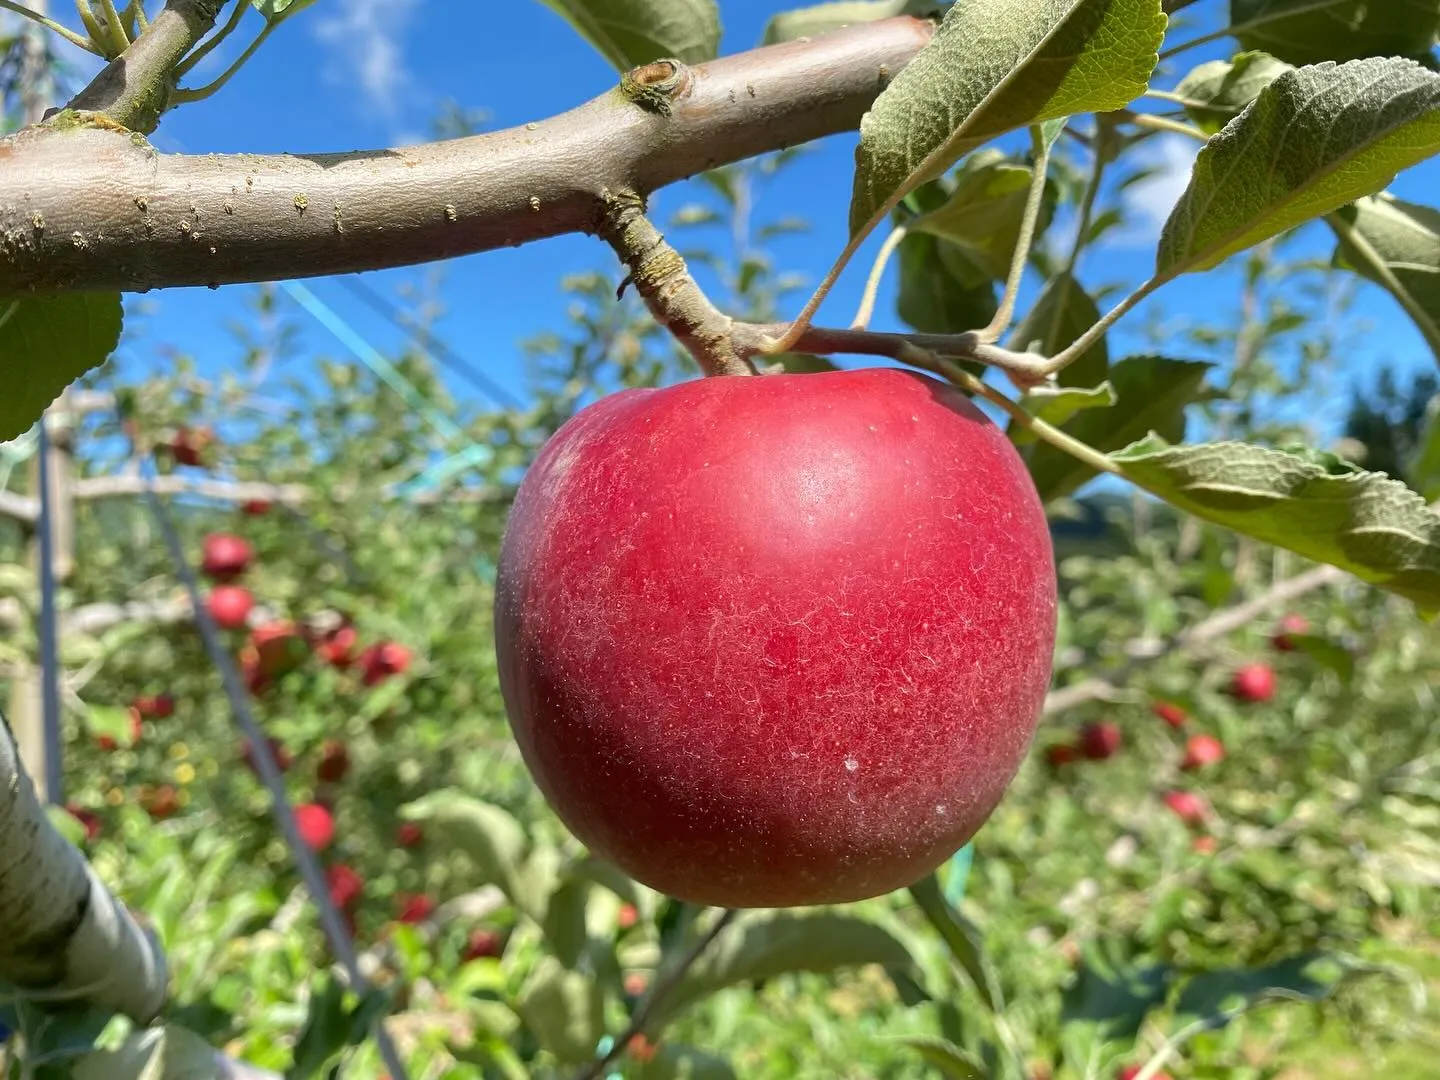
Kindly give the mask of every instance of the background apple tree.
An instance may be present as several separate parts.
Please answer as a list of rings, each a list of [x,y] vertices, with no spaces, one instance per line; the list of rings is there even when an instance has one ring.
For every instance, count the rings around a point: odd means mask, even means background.
[[[1386,193],[1395,176],[1440,151],[1439,4],[1309,0],[999,0],[838,2],[775,15],[763,49],[715,60],[720,14],[709,0],[549,0],[623,75],[596,101],[522,130],[473,135],[452,115],[439,142],[382,154],[227,158],[159,154],[146,139],[175,107],[205,109],[229,77],[196,86],[191,69],[214,48],[306,15],[304,1],[77,2],[74,19],[18,2],[0,66],[12,134],[0,141],[0,496],[0,928],[0,1076],[51,1077],[1225,1077],[1430,1076],[1440,1023],[1437,707],[1440,582],[1440,442],[1435,380],[1368,376],[1340,434],[1311,423],[1317,396],[1341,385],[1354,290],[1382,289],[1440,358],[1440,211]],[[974,845],[913,889],[846,907],[722,913],[663,898],[587,855],[546,809],[509,738],[489,627],[496,554],[515,486],[542,443],[573,413],[611,390],[752,369],[810,372],[875,363],[915,365],[954,382],[1008,428],[1051,515],[1062,601],[1054,680],[1031,759]],[[296,357],[296,309],[326,311],[296,278],[420,263],[573,231],[593,232],[616,252],[566,279],[572,318],[531,343],[530,394],[508,396],[436,336],[433,297],[357,293],[407,330],[405,349]],[[865,305],[841,330],[766,249],[808,206],[755,217],[753,196],[792,161],[792,145],[859,127],[849,235],[835,274],[875,235]],[[127,375],[127,357],[161,349],[137,293],[154,287],[251,283],[251,312],[218,379],[177,349],[164,377]],[[1145,144],[1166,132],[1204,145],[1142,281],[1089,280],[1084,253],[1127,220]],[[1107,330],[1153,292],[1164,298],[1228,261],[1240,266],[1234,317],[1148,326],[1145,352],[1115,356]],[[693,200],[660,226],[694,271],[655,285],[644,197],[694,175]],[[51,100],[54,34],[97,55],[73,100]],[[885,276],[897,278],[902,335],[867,330]],[[1193,66],[1189,50],[1218,39],[1234,55]],[[472,382],[479,400],[449,397],[441,372]]]

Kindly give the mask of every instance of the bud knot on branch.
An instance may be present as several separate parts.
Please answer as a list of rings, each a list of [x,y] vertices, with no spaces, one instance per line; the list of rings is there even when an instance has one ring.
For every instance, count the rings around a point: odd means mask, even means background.
[[[634,68],[621,75],[620,91],[627,100],[650,112],[669,117],[672,110],[672,103],[688,95],[693,87],[694,78],[690,68],[679,60],[663,58],[651,63]]]

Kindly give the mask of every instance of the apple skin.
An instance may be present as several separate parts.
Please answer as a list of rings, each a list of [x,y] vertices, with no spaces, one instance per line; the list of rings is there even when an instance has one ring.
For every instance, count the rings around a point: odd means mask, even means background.
[[[1187,741],[1185,754],[1180,765],[1182,770],[1192,771],[1216,764],[1224,760],[1226,755],[1223,744],[1212,735],[1200,734],[1192,737]]]
[[[1304,636],[1310,633],[1310,624],[1305,617],[1296,613],[1291,613],[1284,616],[1279,622],[1275,633],[1272,638],[1273,647],[1279,651],[1286,652],[1296,651],[1297,645],[1292,635]]]
[[[1111,722],[1095,722],[1086,724],[1081,728],[1078,745],[1081,755],[1090,760],[1106,760],[1118,752],[1122,744],[1122,734],[1119,726]]]
[[[741,907],[801,905],[858,900],[909,885],[939,865],[978,830],[1000,800],[1030,744],[1051,673],[1057,587],[1047,522],[1032,483],[1011,443],[963,395],[928,377],[895,369],[706,379],[661,389],[612,394],[573,417],[546,445],[520,485],[502,546],[496,593],[496,636],[501,686],[517,744],[558,816],[593,851],[656,890],[692,902]]]
[[[254,551],[248,541],[232,534],[219,533],[206,536],[203,546],[202,571],[215,581],[233,581],[247,570],[254,558]]]
[[[1175,703],[1166,701],[1157,701],[1152,706],[1152,712],[1169,726],[1177,730],[1183,727],[1189,716],[1184,708]]]
[[[210,593],[207,602],[207,607],[211,616],[217,625],[224,629],[241,629],[245,627],[254,605],[253,595],[244,586],[228,585],[218,585]]]

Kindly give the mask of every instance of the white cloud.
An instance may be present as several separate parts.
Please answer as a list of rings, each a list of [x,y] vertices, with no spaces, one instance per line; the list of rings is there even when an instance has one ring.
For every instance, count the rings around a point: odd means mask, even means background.
[[[402,49],[405,28],[420,0],[387,0],[381,4],[374,0],[344,0],[316,11],[334,12],[314,19],[313,32],[318,40],[337,55],[325,72],[332,80],[358,85],[373,106],[388,118],[395,114],[401,97],[412,89],[413,76],[406,66]]]
[[[1147,140],[1128,157],[1129,163],[1154,170],[1150,175],[1127,188],[1121,197],[1129,222],[1125,228],[1106,235],[1103,242],[1116,247],[1150,247],[1157,241],[1160,230],[1189,181],[1194,160],[1199,147],[1197,142],[1180,135],[1166,133]]]

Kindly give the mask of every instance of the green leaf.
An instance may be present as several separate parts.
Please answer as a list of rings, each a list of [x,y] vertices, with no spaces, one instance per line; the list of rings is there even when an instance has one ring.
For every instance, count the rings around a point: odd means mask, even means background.
[[[1112,385],[1107,381],[1094,388],[1064,387],[1044,385],[1027,391],[1018,402],[1028,414],[1053,426],[1062,426],[1078,413],[1090,409],[1112,407],[1118,400]],[[1024,427],[1011,423],[1009,431],[1010,436],[1017,445],[1026,445],[1035,441],[1035,437]]]
[[[1381,285],[1393,294],[1410,316],[1436,356],[1440,360],[1440,212],[1431,207],[1406,202],[1384,192],[1336,211],[1329,221],[1340,239],[1333,262]]]
[[[851,236],[865,233],[907,192],[942,173],[972,148],[1009,130],[1076,113],[1120,108],[1143,92],[1154,66],[1166,23],[1159,0],[991,0],[960,3],[950,8],[932,40],[897,75],[862,120],[850,214]]]
[[[656,1007],[659,1024],[700,1000],[728,986],[800,971],[821,973],[868,964],[893,965],[909,969],[915,964],[905,945],[890,932],[865,919],[835,911],[822,909],[794,911],[759,911],[742,913],[695,963],[672,992]]]
[[[527,892],[522,883],[522,860],[526,845],[525,831],[512,815],[498,806],[477,800],[453,790],[443,790],[429,795],[402,808],[401,814],[405,819],[427,821],[427,836],[433,834],[448,846],[459,849],[472,861],[478,881],[496,884],[518,905],[517,893],[523,895]]]
[[[1111,409],[1092,409],[1079,414],[1063,428],[1068,434],[1102,452],[1122,449],[1153,431],[1172,441],[1183,438],[1185,427],[1184,407],[1197,398],[1210,365],[1202,362],[1182,361],[1155,356],[1139,356],[1122,359],[1110,371],[1110,383],[1117,401]],[[1039,443],[1031,451],[1027,464],[1042,500],[1049,501],[1071,493],[1096,474],[1093,468],[1049,444]]]
[[[1296,650],[1308,656],[1336,673],[1345,684],[1352,682],[1355,671],[1355,658],[1352,653],[1341,645],[1323,636],[1311,634],[1287,634],[1286,636]]]
[[[979,931],[953,906],[947,901],[936,875],[932,873],[911,887],[909,891],[924,915],[946,944],[953,960],[959,965],[990,1010],[998,1014],[1005,1008],[997,974],[985,952]]]
[[[1333,0],[1329,4],[1312,0],[1230,0],[1230,24],[1244,49],[1262,49],[1292,64],[1312,64],[1327,60],[1345,60],[1374,56],[1416,56],[1429,50],[1440,30],[1440,0]]]
[[[133,730],[129,709],[119,706],[110,706],[88,705],[86,709],[86,725],[97,738],[103,736],[110,738],[119,746],[128,748],[133,745],[132,734]]]
[[[1030,310],[1012,333],[1011,347],[1022,350],[1033,348],[1042,355],[1053,356],[1071,344],[1100,320],[1101,314],[1096,303],[1072,275],[1062,272],[1051,278]],[[1106,378],[1109,367],[1108,347],[1104,336],[1058,374],[1061,386],[1093,387]]]
[[[1236,968],[1208,971],[1192,977],[1183,988],[1175,1007],[1177,1016],[1191,1018],[1223,1018],[1234,1011],[1264,1000],[1279,998],[1315,1001],[1328,996],[1334,980],[1317,978],[1316,964],[1329,958],[1324,954],[1311,952],[1287,959],[1262,968]]]
[[[1440,500],[1440,396],[1430,402],[1415,454],[1406,464],[1406,475],[1410,482],[1428,503]]]
[[[591,882],[583,876],[567,876],[554,891],[545,906],[542,928],[552,951],[565,967],[570,968],[575,966],[587,942],[586,908]]]
[[[674,58],[690,64],[705,62],[716,56],[720,38],[719,14],[714,0],[540,0],[563,17],[618,70],[623,71],[663,58]]]
[[[969,1052],[938,1036],[919,1035],[902,1038],[899,1042],[916,1050],[922,1059],[935,1070],[934,1075],[949,1080],[989,1080],[991,1074],[982,1061]]]
[[[198,1035],[183,1028],[171,1025],[134,1032],[119,1049],[93,1052],[74,1064],[72,1076],[74,1080],[218,1080],[220,1073],[214,1049]]]
[[[930,333],[958,333],[985,326],[994,315],[997,304],[993,283],[988,282],[975,286],[967,286],[958,279],[942,252],[950,243],[922,233],[911,233],[899,245],[900,276],[896,308],[900,318],[918,331]]]
[[[1264,88],[1285,72],[1292,70],[1292,66],[1264,52],[1241,52],[1231,60],[1216,60],[1199,65],[1185,76],[1173,92],[1185,100],[1184,108],[1194,123],[1209,135],[1217,132],[1254,100]]]
[[[601,990],[596,980],[581,972],[566,970],[554,956],[543,956],[520,990],[515,1009],[542,1047],[554,1055],[561,1063],[574,1064],[592,1059],[599,1041],[605,1033]]]
[[[1006,278],[1018,239],[1034,171],[997,150],[987,150],[967,159],[956,173],[954,186],[944,204],[909,221],[906,228],[934,235],[949,242],[948,249],[954,253],[957,261],[946,264],[968,288]],[[1044,232],[1054,209],[1053,189],[1048,200],[1043,200],[1040,217],[1036,224],[1036,236]]]
[[[1065,1024],[1088,1022],[1097,1025],[1108,1037],[1121,1040],[1132,1039],[1139,1030],[1147,1013],[1165,1000],[1173,975],[1170,968],[1157,964],[1137,964],[1130,958],[1128,942],[1115,938],[1101,938],[1082,945],[1082,961],[1075,980],[1065,991],[1062,1006],[1062,1019]]]
[[[1232,442],[1172,447],[1162,439],[1152,437],[1109,456],[1125,477],[1173,505],[1235,531],[1337,567],[1414,601],[1428,616],[1440,610],[1440,518],[1416,492],[1382,474],[1366,472],[1331,455],[1293,450],[1278,450]]]
[[[1189,184],[1163,228],[1157,255],[1157,278],[1165,280],[1182,273],[1212,268],[1230,255],[1386,186],[1398,171],[1440,151],[1440,77],[1410,60],[1368,59],[1296,69],[1281,75],[1199,152]]]
[[[12,439],[26,432],[67,386],[88,371],[103,364],[118,344],[124,314],[120,293],[77,293],[66,295],[0,299],[0,427],[0,442]]]
[[[635,1080],[735,1080],[735,1071],[725,1059],[690,1046],[667,1041],[660,1045],[654,1058],[638,1067],[632,1065],[625,1075],[633,1076]]]
[[[874,21],[901,15],[938,15],[946,0],[836,0],[778,14],[772,17],[766,27],[761,45],[769,45],[799,38],[812,37],[850,25]]]
[[[316,0],[250,0],[251,7],[260,13],[270,22],[275,22],[291,16],[313,4]]]
[[[308,1080],[319,1075],[338,1053],[350,1045],[351,1023],[345,1003],[345,990],[337,981],[332,979],[324,981],[321,991],[311,994],[306,1021],[295,1047],[292,1066],[285,1072],[286,1080]]]

